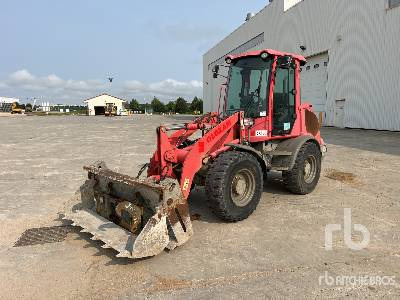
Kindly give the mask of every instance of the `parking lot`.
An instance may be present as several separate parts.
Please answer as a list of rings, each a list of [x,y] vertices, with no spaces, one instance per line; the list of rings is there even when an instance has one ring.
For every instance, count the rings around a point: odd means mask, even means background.
[[[108,167],[122,173],[137,174],[139,164],[147,163],[155,148],[155,127],[161,123],[173,123],[178,121],[166,117],[137,115],[132,117],[117,117],[113,118],[74,116],[40,117],[17,116],[0,118],[0,287],[3,299],[24,298],[159,298],[265,298],[369,297],[400,297],[400,133],[359,130],[324,128],[322,134],[328,145],[328,152],[323,162],[323,170],[318,188],[311,194],[303,196],[287,193],[277,173],[270,174],[262,199],[255,213],[247,220],[232,224],[219,221],[203,203],[206,197],[202,188],[195,188],[190,198],[191,213],[197,216],[193,223],[195,234],[185,246],[152,258],[137,261],[116,258],[114,250],[101,248],[102,243],[90,240],[90,235],[73,229],[63,241],[32,246],[12,247],[26,229],[63,225],[60,215],[64,204],[80,186],[87,176],[81,166],[99,159],[107,162]],[[350,250],[344,238],[344,208],[351,208],[352,224],[362,224],[370,234],[370,240],[365,249]],[[390,282],[384,281],[379,284],[368,284],[360,282],[332,283],[330,279],[344,276],[376,278],[393,278]],[[342,230],[333,233],[332,251],[325,250],[325,229],[328,224],[341,224]],[[364,238],[359,232],[352,230],[352,242],[359,242]]]

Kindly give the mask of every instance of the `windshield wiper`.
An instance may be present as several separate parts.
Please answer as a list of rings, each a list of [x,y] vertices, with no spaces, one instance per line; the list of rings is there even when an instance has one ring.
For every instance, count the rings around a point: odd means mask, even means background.
[[[259,107],[257,107],[259,110],[260,106],[261,92],[262,77],[263,73],[262,71],[261,71],[259,82],[258,89],[257,87],[258,97],[258,102],[257,106]]]

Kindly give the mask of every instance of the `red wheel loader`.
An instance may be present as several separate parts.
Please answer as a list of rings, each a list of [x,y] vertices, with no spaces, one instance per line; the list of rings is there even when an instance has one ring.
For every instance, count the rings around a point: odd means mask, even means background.
[[[91,233],[93,238],[104,242],[103,247],[116,249],[119,257],[140,258],[157,255],[167,248],[171,250],[187,242],[193,233],[188,204],[190,192],[195,185],[205,187],[208,204],[216,215],[227,222],[236,222],[249,217],[256,208],[262,195],[265,175],[272,170],[282,171],[283,182],[288,190],[297,194],[306,194],[312,192],[319,181],[322,157],[326,151],[326,147],[320,135],[319,122],[312,110],[312,105],[300,102],[300,67],[306,62],[303,56],[266,49],[227,57],[225,67],[229,68],[221,112],[211,112],[185,124],[157,127],[157,148],[149,163],[144,166],[136,177],[113,172],[102,162],[83,167],[88,173],[88,179],[65,208],[65,218],[82,227],[82,231]],[[214,66],[213,77],[223,76],[218,73],[221,66]],[[147,176],[139,177],[147,167]]]

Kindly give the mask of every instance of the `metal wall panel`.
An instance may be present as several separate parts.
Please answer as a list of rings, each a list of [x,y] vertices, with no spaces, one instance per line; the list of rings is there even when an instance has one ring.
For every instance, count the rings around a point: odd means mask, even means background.
[[[270,48],[302,54],[306,57],[325,52],[329,53],[327,92],[327,124],[332,126],[336,99],[345,99],[345,110],[344,126],[354,128],[393,130],[400,130],[400,50],[400,7],[388,9],[387,0],[304,0],[284,12],[284,0],[275,0],[206,53],[203,58],[205,111],[215,110],[218,106],[219,85],[224,82],[220,79],[214,82],[208,65],[245,43],[261,32],[265,34],[265,41],[251,49]],[[307,46],[305,51],[300,50],[301,45]]]
[[[314,112],[319,116],[319,113],[322,113],[324,125],[325,125],[327,91],[326,87],[328,78],[327,73],[328,60],[329,60],[327,51],[325,53],[311,57],[307,58],[307,64],[301,68],[301,102],[308,102],[312,104]]]

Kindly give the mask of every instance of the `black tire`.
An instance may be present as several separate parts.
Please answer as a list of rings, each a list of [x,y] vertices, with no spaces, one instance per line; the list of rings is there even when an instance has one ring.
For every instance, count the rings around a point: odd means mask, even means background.
[[[221,219],[230,222],[236,222],[248,218],[256,208],[260,200],[263,189],[263,173],[260,164],[254,156],[248,153],[235,151],[231,151],[220,154],[214,161],[210,167],[206,179],[205,188],[211,210]]]
[[[303,145],[300,150],[297,156],[293,169],[290,171],[284,171],[282,175],[285,186],[290,192],[303,195],[311,193],[315,188],[318,183],[320,177],[321,169],[321,153],[318,147],[315,143],[309,142]]]

